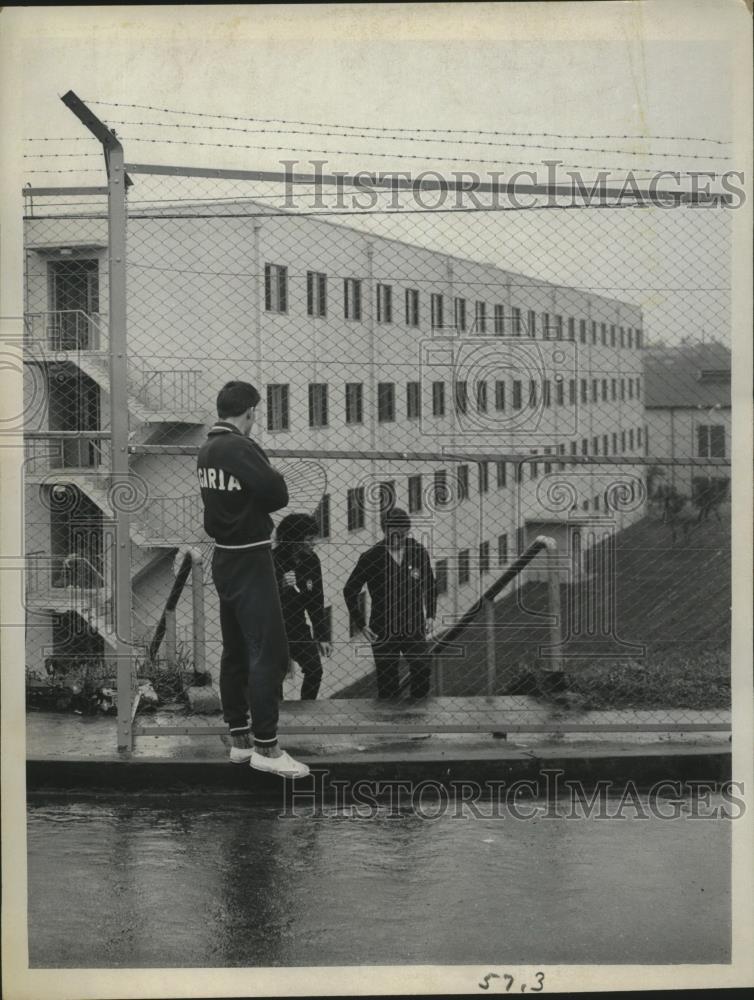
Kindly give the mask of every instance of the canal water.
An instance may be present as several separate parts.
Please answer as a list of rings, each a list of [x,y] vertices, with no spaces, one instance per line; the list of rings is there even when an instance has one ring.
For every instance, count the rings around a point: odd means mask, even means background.
[[[384,964],[721,963],[730,961],[730,822],[722,819],[549,819],[515,819],[509,814],[456,817],[450,809],[434,820],[381,807],[367,819],[340,808],[331,814],[284,816],[282,806],[255,806],[231,797],[199,800],[165,796],[152,800],[31,800],[28,812],[28,879],[30,963],[33,968],[130,967],[233,967]]]

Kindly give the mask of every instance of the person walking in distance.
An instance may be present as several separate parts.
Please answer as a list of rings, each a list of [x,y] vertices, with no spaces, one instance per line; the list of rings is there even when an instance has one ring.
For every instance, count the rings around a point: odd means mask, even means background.
[[[223,648],[220,669],[220,691],[224,716],[232,738],[230,758],[233,763],[249,763],[253,768],[293,778],[308,776],[309,769],[280,748],[277,741],[278,691],[288,664],[288,646],[271,554],[272,512],[287,506],[288,493],[284,477],[271,466],[263,449],[249,437],[260,396],[256,388],[247,382],[228,382],[217,395],[218,421],[212,426],[198,456],[197,469],[204,510],[204,529],[216,542],[212,563],[212,578],[218,594]]]
[[[272,550],[288,641],[290,659],[299,665],[304,677],[301,690],[301,700],[313,700],[317,697],[323,673],[321,655],[327,658],[332,654],[325,611],[321,564],[314,550],[314,545],[319,532],[315,518],[303,513],[293,513],[283,518],[275,532],[276,544]]]
[[[428,553],[420,543],[409,537],[411,523],[408,514],[397,507],[388,513],[383,522],[384,538],[360,556],[343,589],[345,602],[354,623],[372,645],[379,698],[394,698],[400,695],[399,662],[401,653],[409,665],[411,698],[422,698],[428,696],[430,684],[429,639],[432,633],[437,601],[436,584]],[[357,601],[365,585],[369,593],[371,604],[369,626],[365,621]]]

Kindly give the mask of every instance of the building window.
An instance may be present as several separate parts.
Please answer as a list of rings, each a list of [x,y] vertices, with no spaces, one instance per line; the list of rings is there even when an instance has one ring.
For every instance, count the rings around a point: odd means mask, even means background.
[[[363,387],[362,383],[347,383],[345,386],[345,416],[346,424],[352,425],[363,423]]]
[[[570,451],[571,455],[576,455],[577,453],[577,442],[575,441],[571,441],[570,444]]]
[[[357,601],[358,617],[362,622],[366,619],[366,595],[364,591],[361,591],[357,596],[356,603]],[[356,616],[351,616],[349,622],[349,634],[351,638],[361,633],[357,622]]]
[[[470,549],[464,549],[459,551],[458,556],[458,583],[461,585],[468,583],[470,579]]]
[[[466,381],[454,382],[454,399],[456,412],[460,414],[466,414],[468,410],[468,393]]]
[[[625,329],[622,325],[619,330],[620,336],[620,347],[625,349]]]
[[[634,399],[634,379],[629,377],[628,382],[628,393],[629,399]]]
[[[598,401],[599,389],[599,383],[597,379],[592,379],[591,394],[592,402],[596,403]]]
[[[360,321],[362,317],[362,299],[361,288],[362,284],[361,280],[352,278],[344,278],[344,317],[351,320]]]
[[[521,310],[517,307],[513,307],[511,313],[511,317],[512,335],[518,337],[522,336],[521,321]]]
[[[697,425],[697,455],[701,458],[726,458],[725,432],[725,427],[722,425]]]
[[[438,595],[446,594],[448,590],[448,563],[447,559],[441,559],[436,562],[435,569],[435,574],[436,590]]]
[[[610,345],[613,349],[616,345],[616,329],[615,325],[610,325]]]
[[[557,340],[563,340],[563,319],[562,315],[555,315],[555,331]]]
[[[557,448],[557,452],[559,456],[565,455],[565,443],[560,443]],[[565,463],[558,463],[558,467],[561,472],[565,469]]]
[[[602,346],[607,346],[607,329],[605,323],[600,323],[601,335],[601,342]]]
[[[328,388],[327,384],[321,383],[313,383],[309,385],[309,426],[313,428],[328,426]]]
[[[434,504],[435,508],[440,508],[450,500],[447,482],[447,471],[443,469],[433,471],[433,484]]]
[[[607,434],[604,434],[602,438],[602,451],[605,456],[609,455],[609,439]]]
[[[501,304],[495,304],[494,309],[494,335],[503,335],[505,331],[504,312],[504,306]]]
[[[598,437],[593,437],[592,442],[592,455],[599,455],[599,441]]]
[[[529,383],[529,407],[536,408],[538,404],[538,385],[536,380],[531,379]]]
[[[319,272],[307,271],[307,314],[310,316],[321,317],[325,317],[327,312],[327,278],[325,274]]]
[[[440,328],[444,326],[444,302],[442,293],[432,293],[430,302],[431,306],[431,325],[433,329]]]
[[[521,380],[513,380],[512,385],[512,405],[513,409],[520,410],[522,407],[522,384]]]
[[[480,575],[487,574],[490,570],[490,545],[488,541],[483,541],[479,547],[479,569]]]
[[[347,527],[350,532],[364,527],[365,523],[365,491],[363,486],[347,490]]]
[[[629,428],[629,451],[633,452],[634,448],[634,430]]]
[[[612,436],[612,451],[613,455],[618,455],[617,433],[613,431]]]
[[[641,349],[643,345],[643,332],[639,329],[635,329],[635,345],[637,349]]]
[[[273,264],[265,264],[265,308],[267,312],[287,313],[287,267]]]
[[[395,383],[378,383],[377,390],[377,418],[380,423],[395,421]]]
[[[498,536],[498,566],[503,566],[507,564],[509,556],[508,555],[508,536],[506,532]]]
[[[576,405],[576,379],[569,379],[569,405]]]
[[[495,385],[495,409],[502,412],[505,408],[505,382],[501,380],[496,380]]]
[[[481,461],[478,466],[478,487],[480,495],[489,491],[489,464],[485,461]]]
[[[433,416],[440,417],[445,416],[445,383],[437,381],[432,383],[432,408]]]
[[[544,340],[550,340],[550,333],[549,312],[543,312],[542,315],[541,325],[542,329],[542,336]]]
[[[486,333],[486,303],[483,301],[475,301],[475,328],[478,333]]]
[[[421,384],[418,382],[408,382],[406,388],[406,407],[408,419],[418,419],[421,415]]]
[[[556,388],[556,405],[564,405],[564,390],[565,388],[564,381],[561,376],[557,376],[555,384]]]
[[[267,389],[267,429],[271,431],[289,431],[289,386],[285,384],[268,384]]]
[[[466,299],[462,297],[456,297],[454,306],[455,316],[455,323],[456,327],[459,332],[466,332]]]
[[[608,401],[608,384],[607,379],[601,379],[601,395],[602,401]]]
[[[469,469],[468,465],[459,465],[457,472],[458,496],[461,501],[469,498]]]
[[[586,379],[580,379],[580,398],[582,403],[587,403],[588,399],[588,385]]]
[[[507,484],[507,477],[506,462],[499,459],[496,463],[496,480],[498,488],[505,488]]]
[[[377,323],[388,324],[393,323],[392,304],[392,285],[377,283],[377,290],[376,301]]]
[[[642,429],[638,428],[636,432],[637,447],[641,449],[643,442],[643,438]]]
[[[314,518],[317,524],[317,533],[320,538],[329,538],[331,533],[330,520],[330,494],[324,494],[316,508],[314,514]]]
[[[575,319],[569,316],[567,330],[568,328],[568,341],[575,341]]]
[[[551,407],[551,383],[549,379],[545,379],[543,382],[543,407]]]
[[[621,454],[625,454],[626,448],[626,435],[625,431],[621,431]]]
[[[582,439],[581,444],[581,454],[585,456],[588,455],[588,446],[589,444],[588,439]]]
[[[530,338],[535,338],[537,330],[536,329],[536,312],[533,310],[528,310],[528,334]]]
[[[591,321],[591,342],[593,346],[597,344],[597,321]]]
[[[626,392],[625,379],[621,377],[620,382],[620,396],[621,400],[626,400]]]
[[[586,326],[586,322],[583,318],[579,322],[579,337],[580,343],[585,344],[587,339]]]
[[[635,392],[637,400],[641,398],[641,392],[640,377],[637,377],[635,381]]]
[[[419,290],[408,287],[405,292],[405,321],[407,326],[412,327],[419,327]]]
[[[611,380],[611,397],[612,401],[617,401],[617,379],[613,378]]]
[[[633,329],[629,327],[627,330],[628,349],[633,349]]]
[[[488,409],[488,390],[486,381],[481,381],[477,383],[476,390],[476,395],[477,411],[480,413],[486,413]]]
[[[408,483],[408,505],[410,513],[415,513],[422,510],[422,475],[409,476]]]

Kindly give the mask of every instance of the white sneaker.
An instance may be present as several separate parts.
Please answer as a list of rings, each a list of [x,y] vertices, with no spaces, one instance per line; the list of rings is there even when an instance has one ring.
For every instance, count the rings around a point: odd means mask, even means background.
[[[253,751],[253,747],[240,748],[232,745],[230,752],[230,762],[240,764],[246,764],[250,761]]]
[[[250,758],[250,766],[255,769],[294,779],[306,777],[311,773],[307,765],[294,759],[284,750],[280,756],[272,757],[264,755],[253,749]]]

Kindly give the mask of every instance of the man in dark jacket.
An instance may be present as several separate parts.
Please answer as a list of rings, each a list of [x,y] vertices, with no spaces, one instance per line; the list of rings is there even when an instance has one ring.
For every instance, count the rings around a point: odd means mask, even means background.
[[[421,544],[409,537],[410,519],[406,511],[396,508],[387,514],[384,523],[384,539],[361,555],[344,588],[344,598],[353,622],[372,645],[379,698],[397,697],[400,693],[399,662],[402,653],[409,665],[412,698],[420,698],[428,696],[430,683],[429,645],[427,639],[432,631],[437,599],[436,586],[429,555]],[[359,608],[358,597],[365,585],[372,601],[368,628]]]
[[[318,534],[318,525],[312,516],[302,513],[294,513],[283,518],[275,531],[276,545],[272,550],[289,647],[289,658],[299,665],[304,677],[301,690],[301,700],[316,700],[322,677],[321,654],[329,658],[331,649],[325,610],[321,563],[313,548]]]
[[[260,396],[255,387],[245,382],[228,382],[217,396],[218,417],[198,455],[197,468],[204,510],[204,528],[216,542],[211,571],[219,599],[223,648],[220,671],[220,690],[225,720],[229,726],[233,744],[230,757],[233,763],[250,763],[252,767],[289,777],[304,777],[310,769],[280,749],[277,742],[278,690],[288,664],[288,647],[271,554],[270,537],[273,525],[270,513],[288,505],[288,492],[283,476],[272,468],[263,449],[249,438]]]

